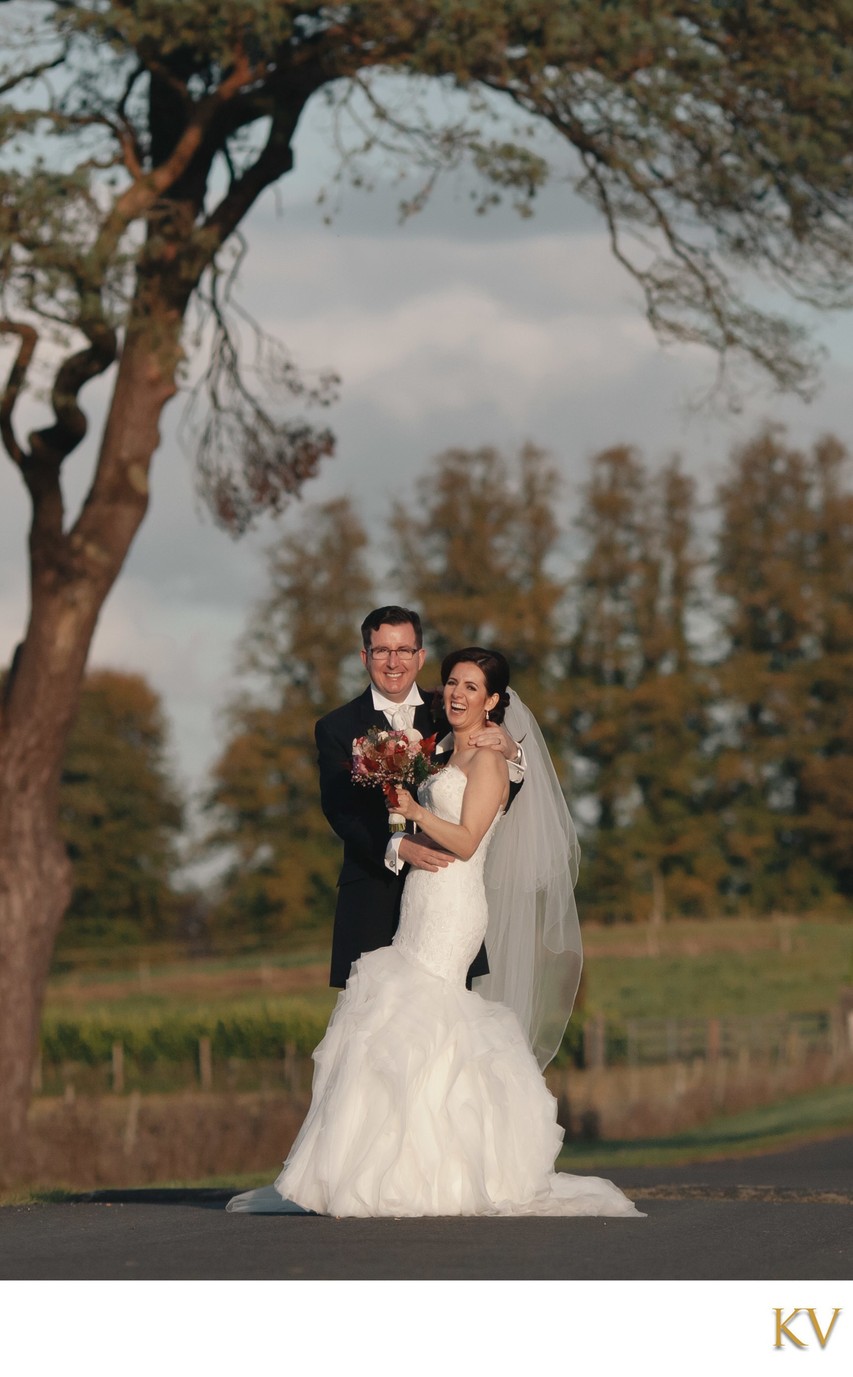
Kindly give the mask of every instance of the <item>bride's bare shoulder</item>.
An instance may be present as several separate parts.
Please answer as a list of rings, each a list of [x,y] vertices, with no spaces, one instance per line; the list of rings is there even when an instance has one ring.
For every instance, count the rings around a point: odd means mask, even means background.
[[[508,779],[507,763],[504,757],[499,751],[488,748],[478,748],[473,753],[472,757],[466,766],[466,771],[471,778],[487,778]]]

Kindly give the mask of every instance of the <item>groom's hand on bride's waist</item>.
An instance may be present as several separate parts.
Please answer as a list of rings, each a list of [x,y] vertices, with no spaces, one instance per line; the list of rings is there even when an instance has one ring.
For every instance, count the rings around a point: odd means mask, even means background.
[[[401,838],[398,852],[400,860],[419,870],[438,871],[453,862],[457,858],[420,833],[418,836],[407,835]]]

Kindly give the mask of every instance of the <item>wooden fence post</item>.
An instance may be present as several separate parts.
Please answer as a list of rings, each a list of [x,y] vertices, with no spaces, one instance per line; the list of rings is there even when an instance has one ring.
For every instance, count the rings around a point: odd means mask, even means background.
[[[606,1036],[604,1019],[601,1015],[597,1015],[587,1021],[584,1027],[584,1063],[590,1069],[599,1069],[605,1067],[606,1057]]]
[[[141,1103],[141,1095],[139,1090],[135,1089],[129,1096],[128,1105],[128,1113],[122,1140],[123,1152],[125,1156],[130,1156],[136,1146],[138,1131],[139,1115]]]
[[[638,1031],[636,1021],[628,1020],[626,1026],[627,1042],[626,1055],[626,1059],[629,1066],[633,1066],[637,1065],[639,1056],[638,1039]]]
[[[213,1082],[211,1037],[204,1035],[199,1038],[198,1051],[200,1087],[205,1090],[212,1090]]]
[[[708,1019],[706,1033],[706,1048],[707,1058],[709,1062],[715,1062],[719,1059],[721,1039],[720,1036],[720,1021],[717,1017]]]
[[[291,1041],[287,1041],[284,1046],[283,1071],[284,1082],[289,1091],[295,1093],[301,1089],[301,1068],[299,1054],[296,1044]]]
[[[124,1049],[121,1041],[114,1041],[112,1045],[111,1067],[112,1073],[112,1088],[114,1094],[122,1094],[124,1090]]]

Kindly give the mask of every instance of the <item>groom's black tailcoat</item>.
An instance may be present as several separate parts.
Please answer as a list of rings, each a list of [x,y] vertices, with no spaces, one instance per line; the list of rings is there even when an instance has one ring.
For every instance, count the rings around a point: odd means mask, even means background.
[[[356,785],[351,778],[353,741],[373,726],[388,728],[386,715],[374,707],[370,685],[363,694],[317,721],[315,735],[318,750],[322,809],[331,826],[344,843],[344,859],[338,882],[338,893],[333,932],[330,986],[344,987],[353,962],[363,953],[390,944],[398,924],[404,874],[395,875],[384,863],[389,837],[388,813],[381,788]],[[413,724],[425,738],[433,733],[434,726],[426,703],[416,708]],[[489,972],[483,946],[469,969],[469,978]]]

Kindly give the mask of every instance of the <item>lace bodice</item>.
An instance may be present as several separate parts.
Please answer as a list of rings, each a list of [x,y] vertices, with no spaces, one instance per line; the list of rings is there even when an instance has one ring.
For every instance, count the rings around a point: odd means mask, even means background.
[[[457,859],[437,873],[411,869],[406,878],[399,927],[394,942],[401,952],[442,978],[464,984],[467,971],[485,935],[488,915],[483,878],[485,858],[499,819],[497,815],[472,857],[466,861]],[[429,779],[419,788],[419,802],[444,820],[459,823],[467,778],[455,765],[451,764]]]

